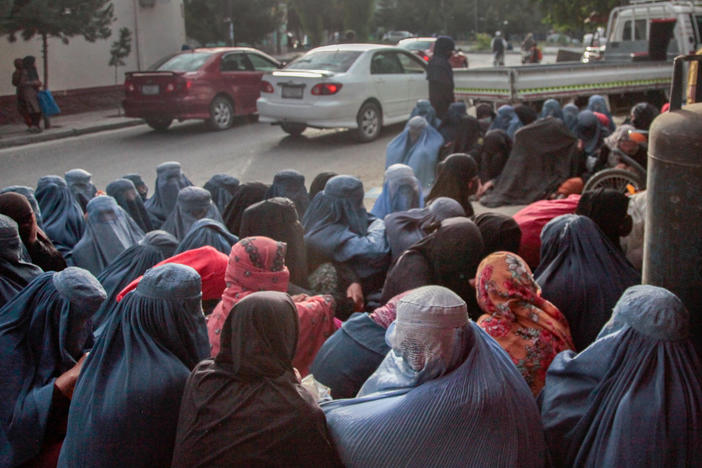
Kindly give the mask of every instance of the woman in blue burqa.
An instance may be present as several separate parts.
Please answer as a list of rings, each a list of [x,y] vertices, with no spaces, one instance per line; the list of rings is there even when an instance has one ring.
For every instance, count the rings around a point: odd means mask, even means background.
[[[92,180],[92,174],[91,174],[83,169],[78,168],[67,171],[64,175],[64,178],[68,186],[84,212],[86,211],[88,202],[96,196],[98,191]]]
[[[209,191],[212,197],[213,202],[222,214],[238,189],[240,182],[237,178],[224,174],[215,174],[205,184],[203,188]]]
[[[385,234],[385,225],[382,219],[378,219],[368,213],[363,205],[364,195],[363,185],[359,179],[346,175],[338,175],[328,181],[323,192],[318,193],[311,203],[303,219],[309,266],[312,271],[322,263],[335,262],[344,265],[352,277],[345,280],[342,290],[353,284],[360,284],[366,303],[371,295],[379,295],[390,259],[389,248]]]
[[[596,466],[627,467],[698,466],[702,457],[702,367],[690,334],[690,314],[677,296],[665,289],[649,285],[638,285],[626,290],[615,306],[612,317],[599,334],[595,342],[579,354],[569,351],[558,354],[546,373],[546,384],[539,398],[547,442],[555,466]]]
[[[168,467],[171,462],[180,403],[186,380],[197,363],[209,355],[209,345],[205,321],[201,306],[201,277],[192,267],[176,264],[167,264],[148,270],[134,291],[129,292],[118,305],[110,321],[86,360],[74,393],[65,438],[58,463],[58,467],[128,467]]]
[[[229,232],[222,222],[207,218],[202,218],[194,223],[180,242],[176,250],[176,254],[208,245],[227,255],[229,254],[233,245],[240,239]]]
[[[173,210],[161,227],[161,229],[171,233],[179,240],[183,239],[193,224],[200,219],[208,218],[222,223],[222,217],[217,207],[212,201],[210,192],[202,188],[194,186],[189,186],[180,190],[177,197],[177,202]]]
[[[87,206],[86,220],[86,228],[82,238],[72,250],[70,260],[74,265],[88,270],[95,275],[99,275],[114,259],[126,249],[137,243],[144,237],[144,233],[128,214],[116,203],[115,199],[109,196],[99,196],[90,200]]]
[[[428,123],[423,117],[415,116],[409,120],[403,131],[387,145],[385,169],[395,164],[404,164],[410,166],[421,183],[423,193],[427,194],[434,182],[439,151],[444,142],[440,133]]]
[[[76,267],[70,267],[58,273],[50,272],[41,274],[18,295],[0,310],[0,397],[0,467],[31,466],[55,466],[65,429],[66,420],[75,384],[87,350],[92,344],[90,318],[105,299],[105,292],[96,279],[87,271]]]
[[[388,214],[400,211],[405,211],[415,208],[421,208],[425,205],[420,184],[411,167],[403,164],[394,164],[386,169],[382,191],[376,201],[370,213],[382,220]]]
[[[441,123],[441,120],[437,119],[436,112],[429,100],[423,99],[419,99],[416,103],[410,115],[410,120],[412,117],[419,116],[424,117],[431,126],[438,129]]]
[[[612,309],[623,292],[629,287],[640,283],[640,275],[628,261],[620,248],[616,247],[592,219],[585,216],[570,214],[557,217],[545,225],[541,233],[540,263],[533,275],[542,289],[542,296],[558,307],[568,321],[576,350],[583,350],[594,341],[603,325],[609,320]]]
[[[14,297],[36,277],[42,273],[42,269],[30,262],[23,259],[23,245],[20,236],[17,223],[10,217],[0,214],[0,307],[11,300]]]
[[[309,204],[309,196],[305,184],[305,178],[303,174],[293,169],[287,169],[279,172],[275,174],[272,185],[268,189],[264,198],[269,199],[275,197],[284,197],[293,201],[295,205],[299,218],[302,218]]]
[[[107,296],[106,300],[94,315],[92,319],[94,329],[93,334],[97,337],[103,330],[117,304],[116,297],[122,290],[134,280],[145,273],[148,269],[160,262],[172,256],[178,244],[177,240],[169,233],[160,230],[156,230],[148,233],[136,244],[125,250],[97,276],[98,281],[102,284],[105,289]]]
[[[42,213],[44,230],[55,246],[64,256],[69,253],[82,237],[85,227],[83,212],[79,204],[75,199],[63,178],[53,175],[49,175],[40,178],[37,185],[36,198]]]
[[[108,184],[106,188],[106,194],[114,198],[116,201],[124,210],[137,224],[144,233],[146,233],[153,230],[150,217],[138,192],[136,187],[132,181],[124,178],[120,178]]]
[[[145,202],[145,206],[151,218],[152,227],[156,229],[160,228],[175,206],[179,191],[183,188],[193,185],[183,172],[179,162],[172,161],[170,162],[165,162],[157,166],[157,176],[155,184],[155,190],[153,196]]]
[[[469,319],[464,301],[448,289],[438,286],[427,286],[415,290],[400,299],[397,305],[396,320],[388,329],[386,339],[391,349],[377,370],[370,376],[354,399],[333,401],[322,405],[333,440],[345,467],[439,466],[466,466],[543,467],[546,459],[544,438],[537,405],[527,385],[503,350]]]

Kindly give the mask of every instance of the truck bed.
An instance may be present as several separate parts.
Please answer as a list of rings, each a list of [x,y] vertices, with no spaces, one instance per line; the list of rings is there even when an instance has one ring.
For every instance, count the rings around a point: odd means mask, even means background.
[[[495,68],[490,67],[460,70],[454,70],[455,95],[458,99],[499,102],[511,102],[542,101],[549,98],[563,98],[597,94],[605,95],[657,90],[669,90],[672,76],[672,62],[629,62],[615,63],[609,62],[583,63],[575,62],[538,65],[527,65]]]

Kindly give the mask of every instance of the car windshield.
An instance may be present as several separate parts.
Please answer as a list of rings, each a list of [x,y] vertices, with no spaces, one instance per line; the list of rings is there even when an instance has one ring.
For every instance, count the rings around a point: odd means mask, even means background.
[[[211,52],[189,52],[187,53],[179,54],[171,58],[156,68],[159,71],[174,71],[189,72],[198,70],[207,60],[211,56]]]
[[[430,49],[432,45],[432,41],[410,41],[410,42],[399,44],[399,46],[407,50],[425,50]]]
[[[285,69],[311,70],[326,70],[336,72],[346,72],[355,61],[361,54],[361,51],[337,50],[332,51],[326,51],[310,52],[288,64]]]

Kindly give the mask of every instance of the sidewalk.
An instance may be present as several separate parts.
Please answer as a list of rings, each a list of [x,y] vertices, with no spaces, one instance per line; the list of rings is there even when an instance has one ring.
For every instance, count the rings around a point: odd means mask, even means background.
[[[14,124],[0,125],[0,149],[25,145],[103,131],[129,127],[143,124],[142,119],[130,118],[117,115],[117,108],[63,116],[59,115],[51,118],[51,128],[38,134],[28,133],[26,125],[22,124]]]

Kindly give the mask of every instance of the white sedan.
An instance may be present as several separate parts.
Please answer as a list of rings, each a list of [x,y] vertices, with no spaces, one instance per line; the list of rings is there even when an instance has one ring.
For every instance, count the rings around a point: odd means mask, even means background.
[[[260,97],[256,102],[260,121],[280,125],[284,131],[292,135],[300,135],[307,127],[322,128],[355,128],[360,141],[370,141],[378,137],[382,126],[406,121],[418,99],[428,99],[428,84],[426,80],[426,64],[416,56],[398,47],[368,44],[341,44],[316,48],[290,63],[285,68],[263,76]]]

